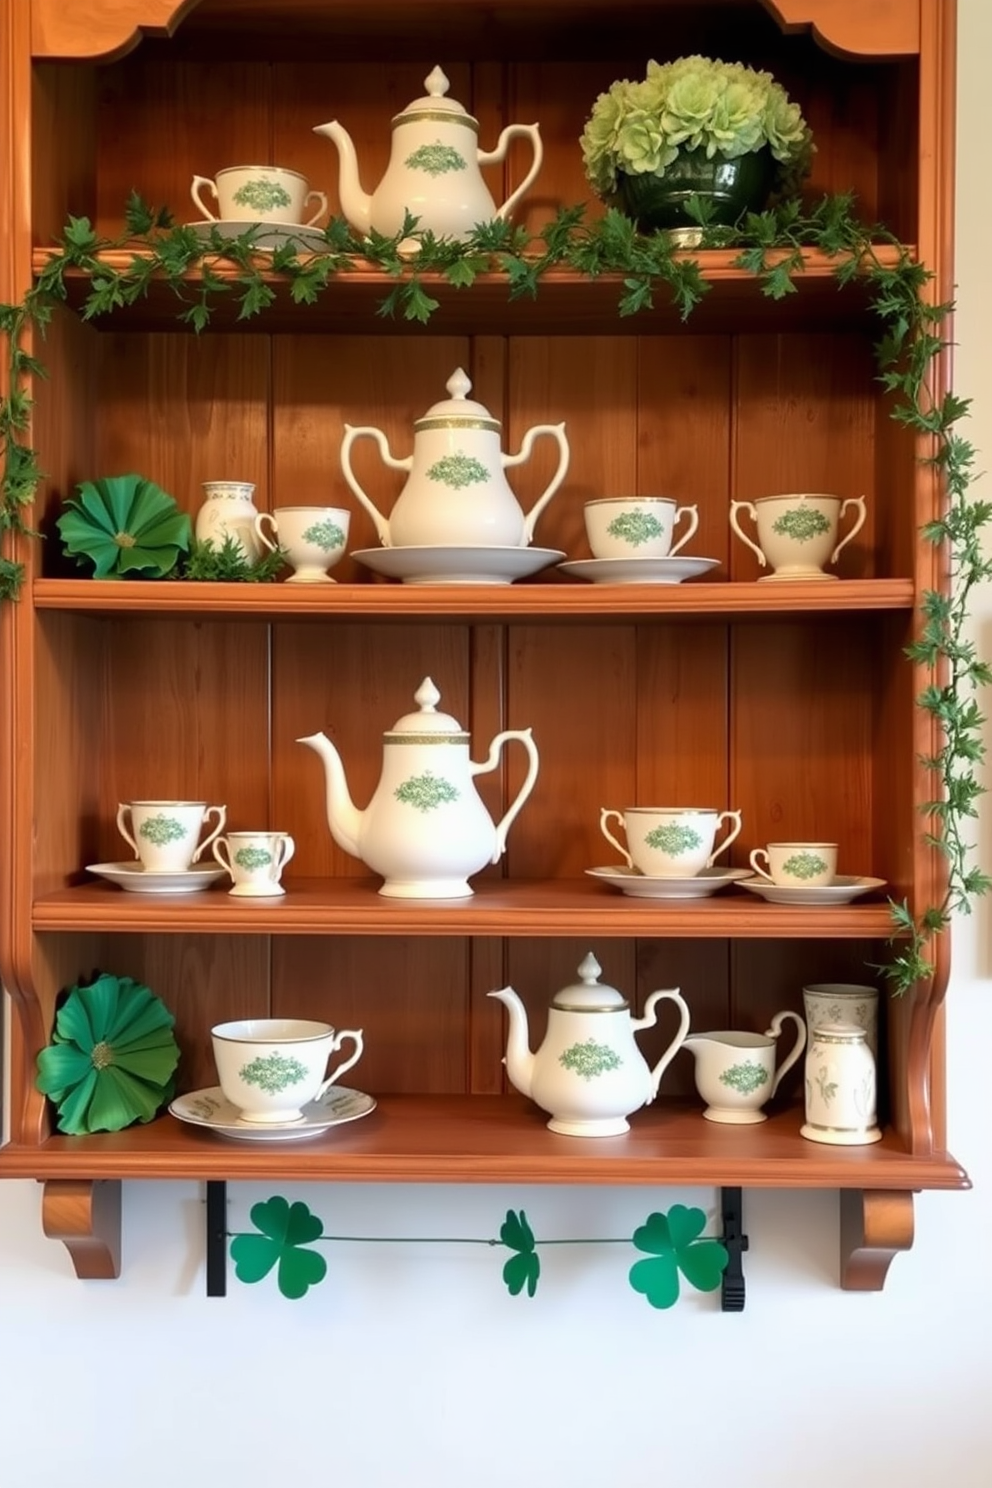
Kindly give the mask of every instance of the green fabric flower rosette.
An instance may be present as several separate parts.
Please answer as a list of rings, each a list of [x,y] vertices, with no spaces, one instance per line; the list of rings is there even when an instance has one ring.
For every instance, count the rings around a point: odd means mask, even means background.
[[[65,510],[56,522],[66,551],[81,565],[92,564],[94,578],[161,578],[174,570],[181,554],[189,550],[191,534],[190,518],[179,510],[174,498],[149,480],[135,473],[83,482],[77,487],[77,495],[64,501]]]
[[[73,987],[59,1011],[52,1043],[38,1054],[36,1087],[58,1106],[58,1130],[73,1135],[120,1130],[136,1122],[148,1123],[175,1092],[174,1074],[181,1054],[172,1032],[175,1018],[149,988],[129,978],[103,973],[90,984]]]

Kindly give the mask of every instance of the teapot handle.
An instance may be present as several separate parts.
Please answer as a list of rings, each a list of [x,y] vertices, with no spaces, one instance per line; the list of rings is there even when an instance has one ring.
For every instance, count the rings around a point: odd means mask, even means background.
[[[655,1025],[656,1019],[655,1007],[660,1000],[673,1000],[680,1009],[680,1023],[676,1034],[656,1064],[651,1071],[652,1092],[650,1101],[657,1096],[662,1074],[683,1044],[688,1034],[690,1023],[690,1011],[678,988],[652,992],[647,998],[643,1017],[631,1020],[631,1027],[634,1031]]]
[[[525,519],[520,547],[530,546],[537,519],[557,491],[567,473],[570,456],[569,446],[564,430],[564,422],[556,425],[538,425],[528,430],[523,440],[520,451],[515,456],[503,455],[502,460],[503,468],[510,468],[524,463],[530,456],[534,440],[545,433],[555,439],[559,447],[559,462],[554,476]]]
[[[390,452],[387,439],[382,430],[371,426],[354,426],[344,424],[345,432],[340,455],[343,472],[347,483],[362,507],[366,510],[373,520],[381,545],[387,548],[391,546],[389,522],[378,510],[359,484],[352,469],[350,457],[351,447],[355,440],[363,436],[372,438],[378,445],[381,457],[388,467],[409,473],[412,467],[413,458],[412,454],[404,459],[396,459]]]
[[[487,759],[481,763],[469,762],[471,776],[492,771],[498,762],[502,745],[509,740],[519,740],[524,746],[529,758],[528,770],[522,786],[516,797],[496,827],[494,850],[490,861],[496,864],[505,850],[506,838],[509,828],[531,792],[536,781],[539,767],[538,753],[532,738],[532,729],[502,731],[493,739]]]
[[[496,220],[505,220],[535,179],[541,167],[543,156],[543,147],[538,124],[530,125],[513,124],[508,126],[501,132],[496,145],[492,151],[478,151],[477,160],[480,165],[504,160],[509,142],[516,137],[526,137],[531,140],[533,152],[533,161],[530,170],[519,185],[495,213]]]
[[[791,1010],[778,1012],[773,1018],[771,1025],[766,1031],[766,1037],[778,1038],[784,1021],[789,1018],[797,1024],[797,1035],[793,1048],[778,1068],[775,1074],[769,1099],[775,1094],[782,1078],[796,1062],[805,1049],[807,1034],[806,1024],[800,1016]]]

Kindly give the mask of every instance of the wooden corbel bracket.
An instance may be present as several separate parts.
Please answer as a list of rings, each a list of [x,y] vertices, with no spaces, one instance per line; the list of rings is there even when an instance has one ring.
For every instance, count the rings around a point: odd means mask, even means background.
[[[54,1179],[43,1182],[42,1225],[46,1236],[63,1242],[69,1252],[77,1277],[84,1280],[114,1279],[120,1276],[122,1226],[121,1182],[117,1180]]]
[[[842,1289],[853,1291],[879,1291],[883,1288],[889,1267],[896,1254],[911,1249],[914,1237],[913,1193],[905,1190],[845,1190],[840,1191],[840,1279]]]

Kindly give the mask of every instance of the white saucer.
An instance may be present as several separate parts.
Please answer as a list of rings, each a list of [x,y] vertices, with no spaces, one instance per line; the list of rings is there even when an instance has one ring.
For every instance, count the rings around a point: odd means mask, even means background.
[[[838,876],[832,884],[817,886],[787,886],[777,885],[756,876],[741,884],[743,888],[753,891],[768,902],[791,905],[841,905],[849,903],[856,897],[885,886],[885,881],[870,877]]]
[[[701,575],[720,565],[718,559],[685,557],[680,555],[673,557],[635,557],[612,559],[594,559],[565,562],[559,565],[560,571],[574,577],[600,583],[619,584],[632,584],[647,583],[673,585]]]
[[[659,899],[696,899],[710,896],[726,886],[752,877],[752,870],[714,867],[702,870],[698,875],[682,877],[645,876],[635,869],[618,866],[585,870],[587,875],[619,889],[629,897]]]
[[[200,891],[208,887],[218,879],[226,876],[226,870],[212,863],[193,864],[188,870],[147,872],[138,862],[128,862],[87,865],[87,871],[102,877],[130,892],[157,894],[186,894]]]
[[[312,253],[326,251],[328,246],[324,233],[319,228],[302,225],[231,220],[209,220],[184,224],[208,242],[214,229],[222,238],[235,239],[253,228],[258,228],[254,246],[260,251],[271,251],[288,244],[299,251]]]
[[[375,572],[413,584],[505,584],[532,574],[564,557],[564,552],[530,547],[479,546],[475,547],[443,546],[407,546],[354,551],[350,556]]]
[[[266,1125],[243,1121],[238,1114],[238,1109],[225,1098],[220,1087],[213,1087],[179,1096],[169,1106],[169,1112],[181,1121],[210,1130],[223,1137],[250,1142],[281,1142],[311,1138],[335,1126],[356,1120],[369,1114],[375,1108],[376,1100],[365,1093],[344,1087],[332,1086],[317,1100],[303,1107],[303,1119],[291,1123]]]

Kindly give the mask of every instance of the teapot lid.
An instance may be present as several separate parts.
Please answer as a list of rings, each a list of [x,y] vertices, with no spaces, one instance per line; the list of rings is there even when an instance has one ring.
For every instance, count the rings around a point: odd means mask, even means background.
[[[557,993],[552,1002],[551,1007],[562,1010],[588,1012],[610,1012],[629,1008],[629,1003],[617,989],[600,983],[598,979],[602,968],[591,951],[579,965],[578,972],[582,982],[565,987]]]
[[[467,396],[473,384],[460,366],[447,381],[446,388],[450,397],[431,406],[423,417],[414,422],[414,431],[453,427],[485,429],[496,432],[500,431],[500,424],[483,405]]]
[[[479,122],[456,100],[445,96],[450,85],[449,80],[440,67],[436,65],[424,80],[424,85],[427,91],[426,96],[411,101],[401,113],[393,117],[392,124],[394,128],[399,125],[426,119],[465,125],[479,133]]]
[[[440,699],[440,693],[430,677],[426,677],[413,696],[419,707],[419,711],[403,715],[384,736],[386,742],[409,743],[469,743],[469,736],[453,716],[437,711],[436,705]]]

